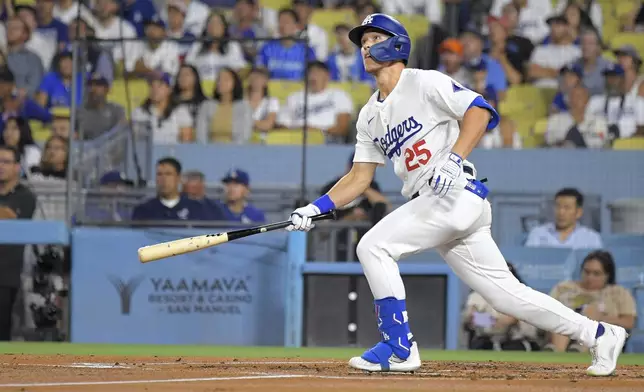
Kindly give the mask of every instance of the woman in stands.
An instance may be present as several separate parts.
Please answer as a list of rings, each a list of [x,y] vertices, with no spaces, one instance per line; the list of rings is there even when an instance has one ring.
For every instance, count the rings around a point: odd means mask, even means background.
[[[5,127],[0,140],[0,145],[6,145],[16,148],[20,154],[20,161],[23,171],[28,173],[33,166],[37,166],[40,162],[41,158],[41,153],[40,149],[36,144],[33,139],[31,128],[26,120],[20,117],[9,117],[5,123]]]
[[[275,128],[277,114],[279,110],[279,100],[269,95],[268,87],[269,75],[268,70],[261,68],[253,68],[248,77],[248,85],[246,93],[249,103],[253,111],[253,129],[263,134]]]
[[[602,9],[599,3],[594,0],[558,0],[558,2],[555,11],[557,13],[563,13],[568,16],[566,9],[572,4],[576,5],[582,12],[586,16],[582,16],[582,29],[584,25],[597,31],[601,36],[601,30],[603,26],[603,20]]]
[[[150,80],[149,96],[144,103],[133,111],[132,118],[135,128],[135,132],[140,135],[151,134],[154,144],[173,144],[183,142],[190,142],[194,140],[194,130],[188,109],[183,105],[178,106],[173,102],[171,86],[172,84],[170,75],[165,74],[159,74]]]
[[[201,105],[207,98],[204,93],[201,84],[201,78],[196,68],[192,65],[184,64],[180,68],[177,74],[173,92],[172,95],[173,102],[178,106],[184,106],[189,112],[191,121],[194,127],[198,116],[198,112]]]
[[[612,256],[609,252],[600,250],[589,253],[581,264],[581,278],[577,281],[565,281],[558,284],[552,289],[550,296],[558,300],[567,306],[593,319],[621,326],[628,331],[634,327],[636,315],[636,307],[634,298],[628,290],[622,286],[616,284],[615,277],[616,266]],[[562,335],[552,334],[550,338],[550,343],[543,349],[553,351],[585,351],[586,348]]]
[[[199,111],[196,133],[198,141],[202,143],[214,142],[219,143],[245,143],[250,139],[253,125],[252,109],[248,101],[244,99],[242,82],[240,77],[233,69],[226,67],[221,70],[217,79],[214,94],[214,99],[203,103]]]
[[[68,154],[68,144],[67,140],[59,136],[51,136],[45,143],[44,151],[39,165],[31,168],[31,178],[35,177],[61,179],[66,179],[67,174]]]
[[[472,291],[467,298],[462,317],[464,330],[468,333],[468,349],[507,351],[537,351],[541,347],[538,343],[538,331],[536,327],[506,315],[499,313],[476,292]],[[523,282],[512,264],[508,262],[509,269],[519,281]]]
[[[246,66],[246,63],[241,45],[237,42],[227,41],[230,36],[228,24],[223,14],[214,12],[209,16],[204,30],[201,37],[202,42],[195,43],[187,55],[185,62],[194,65],[197,69],[202,79],[207,80],[214,80],[217,76],[222,68],[227,67],[239,71]]]

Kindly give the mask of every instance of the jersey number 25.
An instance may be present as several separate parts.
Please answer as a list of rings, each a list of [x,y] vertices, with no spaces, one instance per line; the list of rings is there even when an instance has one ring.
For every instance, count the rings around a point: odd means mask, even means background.
[[[423,147],[425,144],[425,140],[420,140],[411,147],[405,150],[405,162],[408,172],[418,169],[422,165],[426,165],[429,161],[431,157],[431,153],[428,149]]]

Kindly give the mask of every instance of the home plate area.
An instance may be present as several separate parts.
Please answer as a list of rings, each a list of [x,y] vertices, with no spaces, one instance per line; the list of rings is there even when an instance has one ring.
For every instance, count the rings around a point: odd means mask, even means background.
[[[414,373],[380,374],[357,371],[348,367],[344,361],[267,358],[258,360],[226,358],[131,357],[0,354],[0,391],[180,391],[184,392],[227,391],[409,391],[519,391],[523,392],[572,391],[644,391],[644,372],[640,366],[621,366],[614,377],[595,379],[584,375],[584,366],[578,365],[478,362],[426,361],[421,369]]]

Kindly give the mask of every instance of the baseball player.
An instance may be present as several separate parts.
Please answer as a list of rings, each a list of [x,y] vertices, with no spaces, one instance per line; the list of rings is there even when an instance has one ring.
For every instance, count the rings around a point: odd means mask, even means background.
[[[570,309],[554,299],[522,284],[514,277],[491,235],[491,205],[486,199],[488,188],[476,178],[476,169],[466,159],[486,131],[494,128],[499,123],[499,115],[480,95],[467,89],[449,77],[436,71],[405,68],[411,49],[411,41],[405,28],[391,16],[373,13],[349,33],[350,40],[361,48],[366,70],[375,77],[378,89],[360,112],[357,123],[357,140],[352,168],[329,192],[308,205],[291,213],[289,230],[309,231],[313,225],[310,217],[347,204],[363,193],[371,182],[377,167],[391,159],[396,174],[403,182],[402,194],[411,200],[386,216],[363,237],[357,246],[357,254],[373,294],[381,341],[361,356],[349,359],[350,366],[371,372],[414,371],[421,366],[418,348],[410,329],[405,301],[406,293],[396,262],[404,256],[435,248],[459,277],[498,311],[524,321],[546,331],[569,336],[591,348],[592,364],[587,370],[588,375],[605,376],[613,373],[627,336],[623,328],[603,322],[594,321]]]

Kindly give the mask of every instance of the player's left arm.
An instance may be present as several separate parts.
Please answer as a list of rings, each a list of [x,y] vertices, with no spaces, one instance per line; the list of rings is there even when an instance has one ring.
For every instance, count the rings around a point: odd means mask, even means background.
[[[465,88],[446,75],[436,71],[428,71],[425,85],[428,91],[427,96],[429,103],[439,109],[439,121],[454,120],[461,122],[460,132],[452,151],[462,159],[466,159],[479,142],[486,130],[492,130],[498,125],[500,118],[495,109],[479,94]]]

